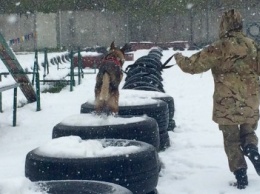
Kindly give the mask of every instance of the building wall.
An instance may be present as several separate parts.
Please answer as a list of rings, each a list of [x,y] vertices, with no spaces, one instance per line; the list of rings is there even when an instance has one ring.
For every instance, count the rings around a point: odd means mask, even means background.
[[[34,36],[32,36],[34,33],[34,19],[35,21],[34,15],[28,16],[28,17],[24,15],[18,15],[14,14],[12,15],[0,14],[0,32],[5,38],[8,43],[12,42],[11,49],[12,47],[14,51],[26,50],[30,50],[34,48],[35,41],[34,40]],[[31,34],[31,36],[30,37],[27,35]]]
[[[58,43],[57,42],[57,14],[52,13],[48,14],[38,13],[36,15],[36,29],[35,29],[37,36],[36,40],[37,45],[36,45],[38,49],[49,48],[56,48]]]
[[[76,12],[66,12],[60,12],[60,22],[61,30],[60,45],[69,48],[74,48],[79,46],[81,47],[85,47],[97,45],[109,45],[113,40],[117,44],[123,44],[125,40],[125,31],[126,33],[124,22],[124,18],[118,13],[105,13],[93,11],[83,12],[84,11]]]
[[[84,11],[79,11],[75,12],[69,11],[65,11],[47,14],[39,13],[24,15],[10,15],[0,14],[0,31],[8,42],[20,38],[19,42],[12,42],[11,46],[14,51],[33,51],[35,48],[40,49],[47,48],[54,49],[61,48],[70,49],[80,47],[91,47],[96,45],[105,46],[109,46],[112,41],[115,41],[116,45],[122,45],[126,42],[138,42],[142,41],[159,42],[188,41],[200,45],[204,45],[218,39],[218,29],[219,23],[223,10],[218,9],[214,9],[197,10],[194,8],[181,15],[174,14],[163,16],[145,17],[136,19],[131,14],[110,12]],[[260,21],[260,14],[258,10],[260,9],[260,4],[254,7],[240,9],[244,19],[245,34],[251,24]],[[254,38],[260,41],[260,30],[257,25],[251,28],[256,35]],[[33,32],[33,38],[32,36],[22,41],[22,37]]]

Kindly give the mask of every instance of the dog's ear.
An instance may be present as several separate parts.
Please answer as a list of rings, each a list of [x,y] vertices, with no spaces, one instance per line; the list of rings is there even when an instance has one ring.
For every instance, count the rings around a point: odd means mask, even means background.
[[[110,50],[112,50],[116,49],[114,41],[113,41],[110,46]]]
[[[129,49],[130,45],[127,44],[127,43],[120,49],[124,54],[125,52],[125,51]]]

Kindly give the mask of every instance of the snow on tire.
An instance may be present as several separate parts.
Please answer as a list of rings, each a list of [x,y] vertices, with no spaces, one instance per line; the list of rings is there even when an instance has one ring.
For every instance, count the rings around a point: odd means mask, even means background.
[[[158,126],[156,120],[150,117],[144,116],[135,116],[137,117],[129,116],[120,116],[115,117],[111,116],[100,116],[93,114],[79,114],[77,115],[73,115],[64,119],[53,128],[52,138],[56,138],[64,136],[68,136],[72,135],[79,136],[83,139],[101,139],[105,138],[124,139],[143,141],[152,145],[158,150],[159,150],[160,141],[159,136],[159,131]]]
[[[120,89],[120,94],[121,98],[135,98],[133,97],[148,98],[157,99],[165,101],[168,105],[169,113],[169,120],[168,131],[173,131],[176,126],[173,117],[174,119],[175,110],[175,106],[173,97],[165,93],[154,91],[149,91],[145,90],[141,91],[136,91],[128,89],[122,89],[121,91]]]
[[[83,140],[77,136],[69,136],[53,139],[48,143],[29,152],[26,157],[25,166],[25,176],[32,181],[66,180],[92,180],[109,182],[123,186],[136,194],[145,194],[154,190],[157,186],[160,167],[160,164],[157,152],[153,146],[144,142],[129,140],[110,139],[96,140]]]
[[[105,194],[103,193],[110,194],[133,194],[131,191],[119,185],[111,183],[101,181],[81,180],[60,180],[58,181],[41,181],[36,183],[37,188],[38,187],[39,191],[43,191],[44,193],[53,194],[83,194]]]
[[[157,122],[159,129],[160,145],[159,150],[163,150],[169,146],[170,144],[169,139],[169,135],[167,139],[168,140],[165,140],[161,141],[161,134],[164,134],[163,138],[167,138],[166,137],[165,133],[167,133],[168,124],[169,120],[169,112],[167,103],[161,100],[158,100],[146,98],[145,99],[141,98],[124,98],[120,97],[119,106],[119,111],[118,113],[120,116],[124,115],[128,115],[137,116],[146,115],[155,119]],[[94,101],[89,101],[81,105],[81,113],[90,113],[94,111]],[[161,143],[163,142],[168,142],[166,143]]]

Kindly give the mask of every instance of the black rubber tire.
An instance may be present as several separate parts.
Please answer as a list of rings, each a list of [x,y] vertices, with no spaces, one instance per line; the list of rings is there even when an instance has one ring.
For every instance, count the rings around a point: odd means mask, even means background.
[[[134,64],[130,65],[127,66],[125,70],[125,71],[129,71],[127,70],[140,67],[150,68],[148,69],[153,69],[160,72],[161,70],[159,66],[153,62],[155,59],[152,59],[147,61],[141,62],[143,61],[135,62]]]
[[[167,103],[161,100],[159,100],[155,99],[153,103],[138,105],[127,105],[121,106],[119,103],[119,110],[118,115],[121,116],[141,116],[146,115],[149,117],[154,118],[157,122],[159,129],[159,133],[167,131],[169,119],[169,112]],[[92,113],[95,111],[94,106],[94,102],[87,102],[83,104],[82,103],[80,113]]]
[[[62,64],[61,59],[61,58],[62,57],[58,56],[56,57],[59,64]]]
[[[157,88],[160,92],[164,92],[163,88],[159,88],[158,85],[153,84],[148,82],[140,81],[136,81],[138,82],[130,83],[129,83],[123,86],[123,89],[134,89],[141,86],[155,88],[157,92]]]
[[[49,194],[133,194],[131,191],[119,185],[111,183],[101,181],[81,180],[62,180],[58,181],[45,181],[37,182],[36,185],[39,190]]]
[[[152,53],[150,53],[146,56],[153,58],[155,58],[157,60],[161,60],[161,56],[156,53],[150,52]]]
[[[125,87],[123,88],[132,89],[139,86],[146,86],[158,88],[156,86],[148,82],[140,81],[136,81],[138,82],[130,83],[123,86]]]
[[[51,60],[50,58],[50,62],[52,65],[56,65],[53,58]]]
[[[162,86],[157,83],[158,82],[153,81],[150,79],[149,78],[145,79],[147,81],[144,81],[144,79],[140,79],[140,78],[132,82],[125,82],[124,87],[123,85],[122,89],[133,89],[139,86],[147,86],[151,87],[156,88],[161,92],[165,92]]]
[[[135,61],[135,63],[139,63],[152,64],[156,65],[158,67],[156,68],[158,71],[162,71],[162,62],[159,60],[155,58],[152,58],[148,56],[145,56],[141,57]]]
[[[146,115],[155,119],[157,122],[159,129],[160,142],[160,146],[159,150],[161,150],[161,148],[168,147],[169,147],[167,142],[167,145],[165,145],[165,141],[161,141],[161,134],[167,133],[168,134],[167,130],[168,126],[169,118],[169,112],[167,103],[161,100],[155,100],[155,103],[151,104],[147,104],[136,106],[131,105],[127,106],[119,106],[119,115]]]
[[[128,85],[129,84],[141,81],[143,82],[152,83],[150,84],[154,85],[161,90],[162,89],[163,91],[163,85],[159,80],[154,78],[155,77],[149,76],[145,76],[143,77],[132,77],[134,78],[127,80],[129,81],[125,81],[124,86],[124,87]]]
[[[154,190],[146,194],[159,194],[157,189]]]
[[[167,131],[174,131],[174,129],[176,126],[175,120],[173,120],[175,112],[174,98],[173,97],[168,95],[162,96],[158,96],[158,94],[154,94],[151,96],[152,95],[146,92],[140,95],[140,93],[138,93],[138,97],[143,98],[145,98],[149,96],[154,99],[162,100],[166,102],[168,104],[169,114],[169,122]],[[123,91],[128,89],[123,88],[122,92],[125,92]]]
[[[161,51],[157,49],[154,49],[150,50],[148,54],[153,53],[155,53],[161,56],[163,56],[162,51]]]
[[[155,92],[151,92],[147,91],[143,93],[137,92],[133,93],[135,97],[145,98],[149,97],[153,99],[163,100],[164,101],[168,104],[169,114],[169,119],[171,119],[173,118],[175,113],[175,109],[174,98],[172,96],[165,94]],[[128,89],[123,89],[120,91],[123,96],[124,96]],[[132,91],[131,92],[132,94]]]
[[[163,92],[158,89],[158,88],[147,86],[138,86],[132,89],[139,90],[152,91],[154,91]]]
[[[168,126],[167,131],[174,131],[174,130],[176,126],[175,120],[174,119],[170,119],[169,122]]]
[[[54,57],[53,60],[56,65],[59,65],[59,63],[56,57]]]
[[[118,116],[119,120],[123,118],[125,122],[122,124],[114,124],[104,125],[99,125],[95,126],[91,125],[87,125],[82,126],[82,124],[86,119],[90,120],[95,115],[89,114],[85,117],[85,113],[80,115],[76,115],[69,117],[64,120],[67,122],[61,122],[54,127],[52,133],[52,138],[56,138],[64,136],[68,136],[72,135],[81,137],[83,139],[105,139],[103,138],[125,139],[141,141],[148,143],[154,146],[158,152],[160,143],[159,134],[159,129],[156,120],[150,117],[142,117],[140,121],[136,122],[128,122],[133,116]],[[78,120],[82,120],[80,125],[76,126],[77,125],[71,126],[69,121],[74,119],[76,116]]]
[[[61,58],[63,62],[63,63],[67,63],[64,53],[61,57]]]
[[[126,77],[125,82],[131,82],[133,80],[141,78],[150,78],[156,81],[157,82],[162,84],[162,78],[160,75],[159,77],[154,74],[151,74],[147,75],[147,74],[144,76],[136,76],[134,75],[130,77]]]
[[[162,77],[160,73],[156,70],[151,68],[142,68],[138,67],[140,68],[135,68],[135,69],[128,72],[127,73],[127,78],[126,76],[125,81],[127,81],[131,79],[132,77],[136,77],[137,74],[141,74],[144,76],[137,76],[140,77],[150,77],[150,76],[154,77],[160,82],[162,81]]]
[[[167,97],[155,97],[152,99],[157,99],[165,101],[168,105],[169,113],[169,119],[172,119],[174,117],[175,109],[174,101],[173,97],[169,96],[165,96]]]
[[[70,56],[70,54],[68,53],[66,55],[65,53],[65,58],[69,63],[71,61]]]
[[[164,141],[161,142],[161,134],[167,133],[168,126],[169,120],[169,112],[167,103],[161,100],[155,100],[155,102],[151,104],[136,105],[132,105],[120,106],[119,104],[119,110],[118,115],[132,115],[137,116],[146,115],[155,119],[157,122],[159,129],[160,143],[160,148],[169,147],[168,143]],[[82,103],[80,112],[83,113],[90,113],[94,112],[94,102],[92,103],[87,102],[83,104]]]
[[[165,132],[160,134],[160,149],[159,147],[160,151],[163,151],[169,147],[170,147],[170,140],[169,136],[168,131]]]
[[[148,55],[152,53],[154,54],[154,53],[162,57],[163,56],[162,51],[161,51],[157,49],[153,49],[149,51]]]
[[[66,180],[92,180],[109,182],[117,184],[125,187],[136,194],[145,194],[151,192],[156,188],[158,181],[160,165],[158,154],[154,147],[151,145],[143,142],[130,140],[108,139],[104,140],[99,140],[104,142],[103,146],[105,147],[110,145],[117,146],[138,146],[140,149],[127,155],[123,154],[114,156],[79,158],[58,158],[46,156],[38,153],[38,148],[31,151],[26,155],[25,168],[25,176],[32,181]]]
[[[157,121],[159,127],[160,145],[159,150],[162,151],[169,147],[170,146],[170,142],[168,133],[167,128],[168,130],[169,116],[169,112],[167,103],[161,100],[158,100],[157,104],[138,106],[125,106],[119,107],[119,115],[143,115],[145,114],[153,118]]]
[[[158,74],[151,74],[143,72],[139,73],[137,73],[132,75],[128,75],[125,79],[126,82],[136,78],[139,77],[151,77],[158,81],[158,82],[162,82],[163,80],[163,78]]]
[[[146,66],[135,66],[137,67],[130,68],[127,72],[127,74],[133,75],[134,74],[142,72],[146,72],[152,74],[157,74],[161,75],[161,72],[157,70],[154,68],[150,68]]]

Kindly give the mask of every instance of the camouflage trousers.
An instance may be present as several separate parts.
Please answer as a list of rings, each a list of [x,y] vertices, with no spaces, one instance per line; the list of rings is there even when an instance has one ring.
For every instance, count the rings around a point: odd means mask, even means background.
[[[243,151],[243,150],[248,144],[252,144],[257,146],[258,142],[258,139],[255,133],[256,127],[257,129],[257,124],[251,125],[253,124],[243,124],[239,125],[219,125],[219,129],[223,132],[224,143],[224,147],[228,160],[230,171],[233,172],[241,168],[246,168],[247,170],[247,165]]]

